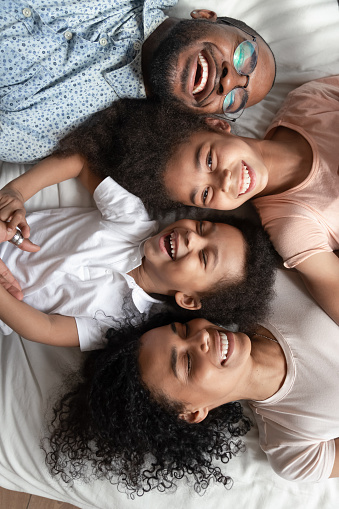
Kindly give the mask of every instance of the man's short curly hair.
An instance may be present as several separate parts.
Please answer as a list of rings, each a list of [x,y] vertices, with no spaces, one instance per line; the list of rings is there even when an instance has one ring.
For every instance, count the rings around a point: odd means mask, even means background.
[[[157,318],[150,323],[136,328],[128,327],[122,330],[110,329],[107,334],[108,342],[104,350],[91,352],[84,362],[80,378],[60,400],[53,410],[53,418],[49,428],[49,437],[43,440],[42,446],[46,454],[46,462],[52,475],[67,483],[80,479],[87,481],[95,479],[107,479],[113,484],[129,492],[132,497],[156,489],[160,491],[175,489],[178,480],[185,478],[193,483],[196,492],[204,492],[213,481],[230,488],[233,480],[216,462],[226,463],[244,447],[241,437],[247,433],[251,425],[238,402],[230,403],[212,411],[204,422],[197,424],[189,424],[177,416],[183,407],[180,403],[168,400],[164,394],[152,394],[141,380],[138,365],[139,337],[148,330],[173,320],[174,316],[168,318]]]

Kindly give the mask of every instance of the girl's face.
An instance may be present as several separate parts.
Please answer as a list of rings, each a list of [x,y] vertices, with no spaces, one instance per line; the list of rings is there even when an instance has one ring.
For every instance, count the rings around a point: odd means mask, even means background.
[[[192,296],[211,290],[222,280],[231,285],[244,279],[246,259],[246,245],[242,233],[236,228],[226,224],[184,219],[173,223],[157,235],[147,240],[144,246],[144,253],[143,266],[158,293],[170,295],[179,292]]]
[[[182,203],[186,205],[223,210],[231,210],[235,209],[264,190],[268,180],[268,173],[261,154],[252,143],[230,133],[228,124],[221,120],[216,120],[216,131],[203,131],[193,134],[187,143],[183,143],[176,151],[168,163],[164,176],[164,183],[171,199]]]
[[[141,337],[141,347],[139,357],[139,365],[142,379],[151,390],[160,390],[171,399],[184,403],[187,414],[183,417],[193,422],[198,422],[204,418],[210,410],[228,402],[233,401],[242,397],[242,387],[251,367],[251,342],[248,336],[242,333],[232,333],[203,319],[195,319],[185,324],[177,323],[151,330]]]

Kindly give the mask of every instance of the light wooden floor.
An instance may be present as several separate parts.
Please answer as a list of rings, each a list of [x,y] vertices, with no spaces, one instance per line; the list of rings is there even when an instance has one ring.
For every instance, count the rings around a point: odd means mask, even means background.
[[[24,493],[11,491],[0,488],[0,509],[78,509],[74,506],[69,504],[48,499]]]

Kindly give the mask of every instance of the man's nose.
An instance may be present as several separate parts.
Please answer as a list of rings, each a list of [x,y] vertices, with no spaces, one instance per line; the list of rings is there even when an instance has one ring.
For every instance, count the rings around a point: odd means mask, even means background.
[[[233,65],[229,65],[223,68],[220,76],[218,93],[225,96],[232,90],[237,87],[246,87],[248,83],[248,77],[245,75],[239,75]]]

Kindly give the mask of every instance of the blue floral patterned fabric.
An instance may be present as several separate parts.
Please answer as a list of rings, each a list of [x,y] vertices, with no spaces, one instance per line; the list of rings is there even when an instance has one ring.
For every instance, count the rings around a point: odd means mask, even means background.
[[[141,97],[145,95],[141,72],[141,47],[143,42],[166,17],[163,10],[177,4],[176,0],[0,0],[0,160],[26,162],[37,160],[47,155],[63,135],[94,112],[106,107],[113,101],[121,97]]]

